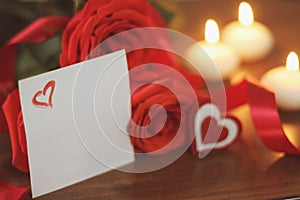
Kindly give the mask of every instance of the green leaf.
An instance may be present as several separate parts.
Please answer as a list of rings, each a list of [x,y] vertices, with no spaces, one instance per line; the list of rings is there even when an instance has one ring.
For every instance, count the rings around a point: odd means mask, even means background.
[[[82,9],[87,1],[88,0],[73,0],[74,4],[74,11],[77,12]]]
[[[18,51],[18,55],[16,64],[17,78],[18,80],[45,72],[55,69],[59,67],[59,55],[61,51],[61,36],[57,36],[52,38],[41,43],[35,44],[24,44],[20,45]]]
[[[159,11],[166,23],[166,24],[170,24],[175,15],[175,14],[172,10],[172,6],[168,6],[168,5],[172,5],[172,0],[167,0],[167,3],[165,0],[164,2],[159,0],[149,0],[150,3]]]

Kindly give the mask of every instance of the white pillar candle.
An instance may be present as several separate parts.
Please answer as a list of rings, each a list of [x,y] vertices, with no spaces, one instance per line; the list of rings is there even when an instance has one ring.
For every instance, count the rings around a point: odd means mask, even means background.
[[[232,22],[225,26],[222,32],[222,37],[223,41],[233,47],[240,56],[241,59],[248,62],[255,61],[259,60],[265,57],[270,53],[273,48],[274,44],[273,34],[271,32],[266,26],[261,23],[254,21],[253,11],[250,5],[246,2],[242,2],[239,7],[239,12],[238,17],[239,21]]]
[[[240,63],[240,59],[232,48],[228,45],[219,41],[220,37],[219,29],[217,24],[214,20],[210,19],[206,21],[205,30],[205,40],[200,41],[189,48],[187,54],[188,59],[194,64],[197,69],[206,80],[214,82],[225,80],[229,78],[237,68]],[[212,62],[207,62],[207,55]],[[213,63],[214,67],[213,65],[209,63]],[[205,52],[203,55],[203,51]]]
[[[277,105],[280,109],[292,111],[290,110],[300,110],[300,81],[299,60],[297,55],[295,52],[291,52],[287,57],[286,66],[282,66],[272,69],[263,75],[261,79],[261,83],[269,87],[274,90]]]

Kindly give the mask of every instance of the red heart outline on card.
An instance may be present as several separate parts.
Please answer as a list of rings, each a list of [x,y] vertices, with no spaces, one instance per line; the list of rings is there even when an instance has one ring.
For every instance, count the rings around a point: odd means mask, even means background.
[[[232,117],[228,117],[222,118],[219,109],[216,105],[209,103],[202,105],[197,112],[195,116],[194,127],[196,143],[196,148],[199,153],[199,156],[203,157],[208,154],[211,150],[216,149],[222,149],[227,147],[233,143],[237,138],[240,132],[241,128],[241,126],[238,120]],[[227,129],[227,133],[225,137],[221,140],[218,141],[219,137],[222,134],[220,133],[217,134],[217,138],[213,138],[215,142],[207,142],[205,137],[203,140],[203,135],[207,135],[202,133],[203,129],[202,128],[203,124],[207,118],[212,118],[216,120],[217,121],[217,125],[226,129]],[[210,140],[211,138],[207,139]]]
[[[53,107],[52,100],[53,95],[55,88],[55,82],[54,80],[50,80],[44,87],[43,90],[37,91],[33,97],[32,99],[32,103],[36,106],[43,107],[48,107],[52,108]],[[38,100],[38,96],[39,97],[41,96],[45,96],[46,98],[48,100],[44,101]],[[47,98],[46,95],[49,89],[50,91],[50,93],[48,93]]]

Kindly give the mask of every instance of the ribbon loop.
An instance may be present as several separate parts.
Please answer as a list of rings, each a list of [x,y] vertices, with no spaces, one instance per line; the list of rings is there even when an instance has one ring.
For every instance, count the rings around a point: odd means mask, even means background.
[[[228,111],[247,103],[249,104],[251,116],[255,127],[258,134],[263,143],[270,149],[276,152],[281,152],[296,155],[300,155],[300,149],[292,144],[284,131],[277,108],[275,97],[274,93],[268,90],[258,83],[246,79],[238,85],[227,88],[226,93],[227,107]]]

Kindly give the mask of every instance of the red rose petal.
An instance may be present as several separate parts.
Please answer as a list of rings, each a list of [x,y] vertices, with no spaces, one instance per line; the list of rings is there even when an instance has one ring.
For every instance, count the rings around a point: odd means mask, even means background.
[[[12,165],[24,172],[28,172],[29,170],[28,164],[27,153],[25,154],[23,153],[21,148],[20,145],[20,141],[17,124],[18,120],[19,113],[21,112],[21,108],[19,95],[19,91],[15,90],[8,96],[2,107],[8,124],[11,142],[12,150]]]
[[[23,153],[23,154],[27,155],[27,146],[25,130],[24,123],[22,115],[22,112],[20,112],[18,116],[17,125],[18,131],[19,143],[21,150]]]

